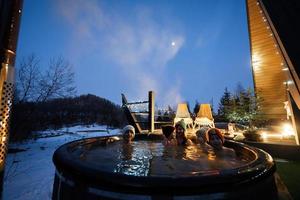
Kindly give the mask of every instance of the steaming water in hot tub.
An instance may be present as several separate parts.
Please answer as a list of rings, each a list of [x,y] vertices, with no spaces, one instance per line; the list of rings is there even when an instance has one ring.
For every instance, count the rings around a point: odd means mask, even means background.
[[[167,197],[173,199],[179,198],[188,199],[238,199],[242,196],[246,199],[254,199],[258,193],[265,199],[277,199],[277,190],[273,175],[276,169],[275,163],[270,155],[263,151],[238,142],[230,141],[225,141],[223,151],[214,151],[210,146],[197,144],[188,146],[163,146],[162,140],[153,135],[136,135],[135,140],[130,144],[125,144],[119,137],[101,137],[78,140],[63,145],[56,150],[53,156],[53,161],[56,167],[55,179],[53,189],[53,199],[160,199]]]
[[[233,149],[226,148],[220,151],[214,151],[210,146],[197,144],[188,146],[164,146],[160,141],[135,141],[129,144],[124,143],[121,141],[115,141],[107,145],[99,145],[95,144],[79,146],[73,153],[74,156],[85,162],[106,172],[122,173],[122,174],[138,176],[195,176],[195,174],[217,173],[221,170],[231,169],[240,167],[248,163],[252,159],[244,155],[235,153]]]

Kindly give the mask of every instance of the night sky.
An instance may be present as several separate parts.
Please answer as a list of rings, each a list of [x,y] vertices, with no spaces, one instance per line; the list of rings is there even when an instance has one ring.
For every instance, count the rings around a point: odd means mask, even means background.
[[[137,0],[108,0],[104,1],[82,0],[25,0],[24,5],[18,44],[17,61],[33,53],[39,57],[43,66],[49,62],[50,58],[62,56],[73,65],[76,76],[77,95],[91,93],[108,99],[121,105],[121,93],[125,93],[130,101],[147,99],[148,90],[154,90],[156,94],[156,102],[158,106],[173,105],[182,101],[189,101],[192,107],[197,99],[201,103],[209,103],[213,97],[215,108],[226,86],[233,91],[239,81],[245,87],[253,87],[250,63],[250,51],[248,33],[245,0],[189,0],[173,1],[151,0],[147,1]]]

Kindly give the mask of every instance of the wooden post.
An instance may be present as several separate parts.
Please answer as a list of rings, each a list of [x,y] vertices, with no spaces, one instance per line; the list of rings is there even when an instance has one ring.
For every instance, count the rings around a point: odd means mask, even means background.
[[[148,94],[149,102],[149,107],[148,109],[149,113],[148,118],[149,128],[149,132],[152,132],[150,133],[154,132],[155,127],[154,126],[154,114],[155,110],[154,106],[155,104],[154,97],[155,99],[154,94],[154,92],[153,91],[149,91],[149,96]]]

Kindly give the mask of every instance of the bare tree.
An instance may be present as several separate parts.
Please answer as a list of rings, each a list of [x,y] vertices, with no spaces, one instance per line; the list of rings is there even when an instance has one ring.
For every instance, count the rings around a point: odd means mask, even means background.
[[[71,64],[70,64],[65,60],[61,57],[53,59],[51,59],[48,68],[41,74],[41,68],[39,64],[39,60],[35,55],[30,55],[27,59],[23,59],[21,63],[18,71],[17,82],[19,97],[20,102],[26,101],[43,102],[53,98],[61,97],[65,97],[75,95],[76,91],[74,84],[74,77],[75,75]]]
[[[74,74],[72,65],[71,65],[66,61],[63,58],[59,57],[60,58],[50,60],[49,68],[48,69],[42,77],[40,81],[40,90],[39,95],[37,99],[37,101],[41,101],[43,102],[49,99],[59,97],[63,97],[75,95],[76,89],[74,85],[74,78],[75,74]]]
[[[18,70],[16,80],[17,78],[17,91],[18,97],[17,97],[19,102],[29,101],[33,101],[37,96],[37,90],[39,82],[41,78],[40,68],[39,63],[40,62],[38,58],[33,54],[32,54],[27,57],[28,58],[23,58],[21,62]]]

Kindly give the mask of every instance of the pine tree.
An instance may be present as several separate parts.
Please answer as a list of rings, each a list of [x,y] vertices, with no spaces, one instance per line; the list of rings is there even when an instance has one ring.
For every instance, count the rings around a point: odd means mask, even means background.
[[[219,118],[222,120],[228,121],[228,115],[230,114],[230,110],[232,106],[231,94],[228,90],[227,87],[226,87],[223,95],[220,100],[219,106],[218,113]]]

